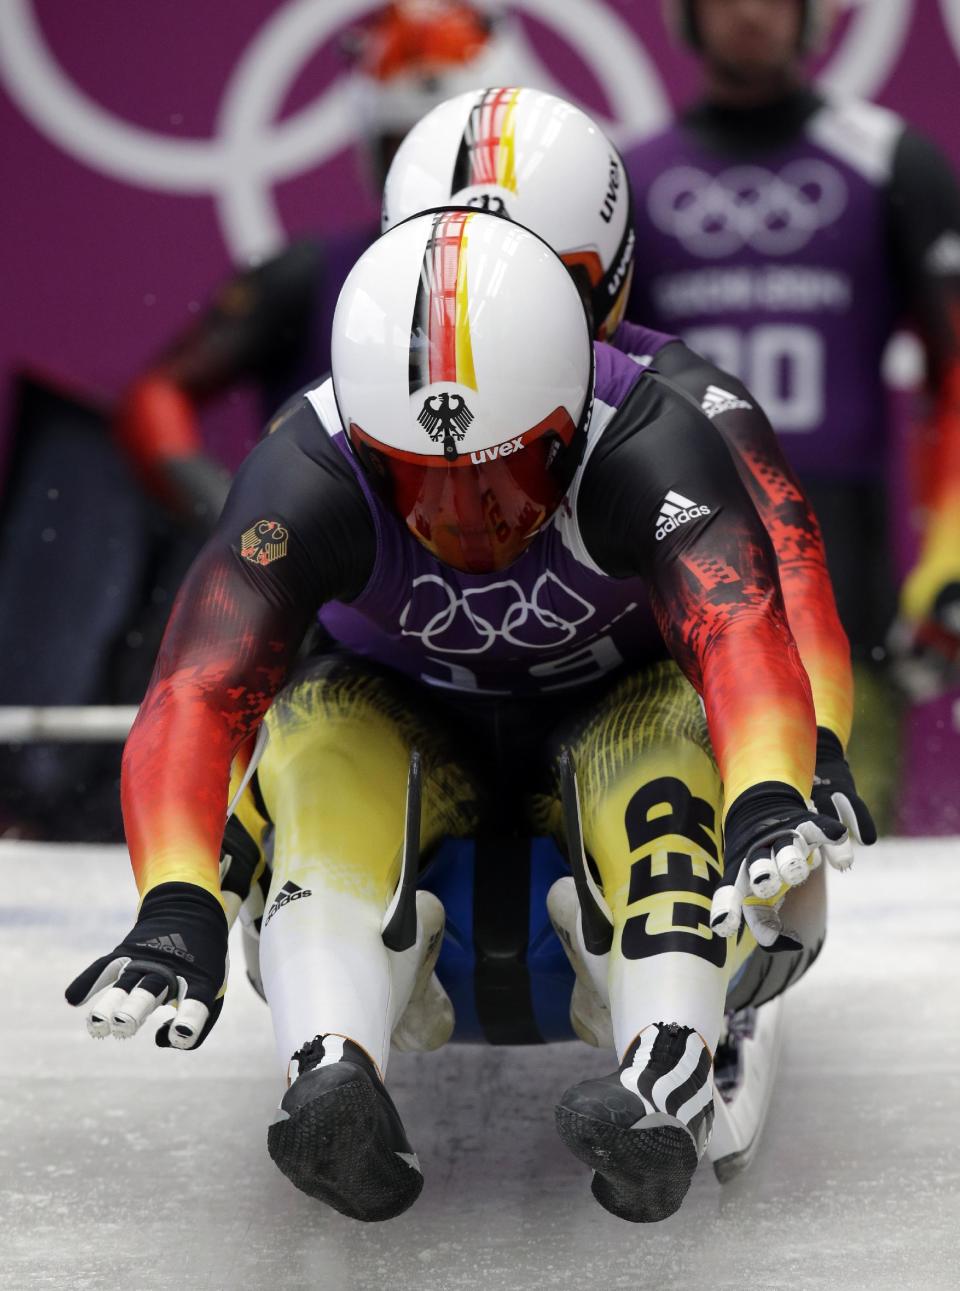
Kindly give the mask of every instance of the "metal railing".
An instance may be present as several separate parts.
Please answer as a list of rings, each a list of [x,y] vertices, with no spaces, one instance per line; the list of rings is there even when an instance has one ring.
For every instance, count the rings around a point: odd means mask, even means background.
[[[136,706],[59,706],[53,707],[26,706],[22,707],[0,707],[0,744],[21,744],[44,742],[113,742],[122,743],[126,738],[138,711]]]

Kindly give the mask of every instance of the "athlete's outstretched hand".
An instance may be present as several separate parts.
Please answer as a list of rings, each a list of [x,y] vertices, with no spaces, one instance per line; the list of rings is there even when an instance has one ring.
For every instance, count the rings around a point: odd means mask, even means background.
[[[158,1046],[185,1049],[200,1047],[221,1013],[227,973],[227,921],[219,902],[207,891],[193,884],[172,882],[153,888],[143,900],[135,927],[112,952],[98,959],[66,988],[66,1000],[75,1007],[93,1001],[86,1014],[87,1029],[94,1038],[132,1036],[155,1009],[164,1003],[176,1006],[175,1018],[161,1025],[155,1036]]]
[[[736,936],[743,918],[760,946],[768,950],[800,949],[800,942],[783,926],[778,909],[789,889],[802,883],[821,862],[821,848],[832,865],[839,869],[847,869],[854,859],[847,826],[835,815],[810,810],[797,790],[780,782],[767,782],[743,792],[730,807],[725,826],[725,869],[722,881],[714,893],[710,923],[715,934],[725,937]]]
[[[838,738],[832,731],[818,726],[816,769],[811,797],[816,810],[826,816],[833,816],[846,827],[850,838],[860,845],[871,845],[877,841],[877,831],[868,807],[857,791],[853,776]],[[847,841],[838,845],[829,843],[824,846],[824,853],[828,861],[838,869],[848,868],[853,858],[851,843]]]

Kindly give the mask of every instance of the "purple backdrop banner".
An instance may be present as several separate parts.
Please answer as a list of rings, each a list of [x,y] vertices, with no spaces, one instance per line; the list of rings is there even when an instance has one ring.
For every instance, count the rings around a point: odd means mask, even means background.
[[[5,0],[0,7],[0,136],[5,169],[3,254],[6,307],[0,320],[0,371],[30,363],[110,397],[162,341],[186,322],[231,264],[263,255],[300,230],[339,230],[371,219],[376,206],[361,182],[352,143],[355,125],[335,41],[343,26],[372,8],[362,0],[234,0],[230,6],[158,5],[126,0]],[[610,122],[622,145],[657,127],[696,87],[695,62],[669,44],[654,0],[525,0],[515,6],[529,79],[555,86]],[[960,165],[960,137],[955,127],[960,70],[960,0],[866,0],[848,5],[819,70],[833,86],[887,103],[934,137]]]

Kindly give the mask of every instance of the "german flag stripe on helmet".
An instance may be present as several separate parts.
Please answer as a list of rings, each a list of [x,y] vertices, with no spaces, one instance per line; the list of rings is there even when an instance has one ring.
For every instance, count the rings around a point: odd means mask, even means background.
[[[473,217],[471,212],[451,211],[436,214],[426,247],[414,309],[409,368],[410,393],[438,382],[455,383],[477,389],[469,321],[469,297],[466,248],[468,244],[467,229]]]
[[[455,162],[451,192],[457,192],[466,187],[483,184],[494,185],[513,193],[517,191],[515,152],[516,108],[522,89],[508,87],[485,90],[470,112]]]

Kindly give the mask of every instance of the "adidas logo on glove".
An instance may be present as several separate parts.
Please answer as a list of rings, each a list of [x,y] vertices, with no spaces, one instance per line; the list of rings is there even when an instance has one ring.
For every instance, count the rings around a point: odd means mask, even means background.
[[[312,895],[312,889],[303,889],[291,881],[287,881],[283,886],[271,905],[264,921],[264,927],[268,924],[275,914],[280,910],[292,902]]]
[[[656,540],[660,541],[680,527],[694,519],[711,515],[710,507],[704,505],[700,505],[672,490],[666,494],[660,508],[660,513],[657,519]]]
[[[161,935],[135,944],[147,948],[162,950],[188,962],[194,962],[195,958],[189,951],[182,937],[179,933]]]

